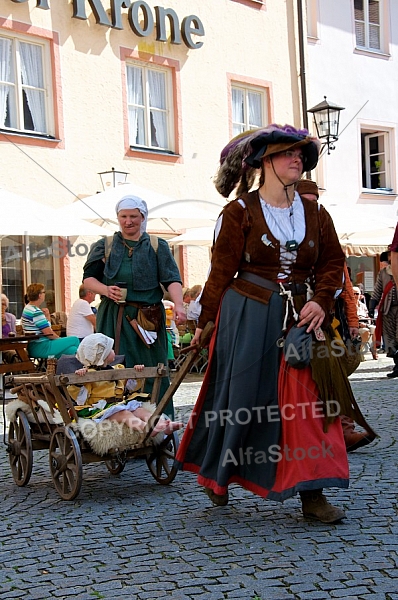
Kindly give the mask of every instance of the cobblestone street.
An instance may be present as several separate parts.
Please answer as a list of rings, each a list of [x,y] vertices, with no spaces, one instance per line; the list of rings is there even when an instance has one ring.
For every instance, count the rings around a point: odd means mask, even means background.
[[[370,361],[363,362],[352,378],[353,389],[364,414],[381,437],[370,445],[349,455],[351,474],[350,490],[327,490],[327,497],[346,511],[348,517],[341,525],[329,525],[303,520],[298,496],[281,504],[264,500],[236,486],[231,486],[230,505],[213,509],[191,473],[179,473],[172,486],[160,486],[151,476],[144,460],[131,461],[119,476],[111,476],[102,462],[84,466],[83,486],[79,496],[73,503],[61,500],[53,487],[48,465],[48,451],[35,451],[32,479],[25,488],[14,485],[3,443],[0,456],[0,544],[1,559],[0,600],[63,599],[88,600],[93,598],[147,600],[163,599],[322,600],[332,598],[370,600],[398,600],[397,450],[396,409],[398,380],[387,380],[388,359],[379,360],[376,366]],[[198,379],[181,384],[175,399],[178,414],[186,421],[201,384]]]

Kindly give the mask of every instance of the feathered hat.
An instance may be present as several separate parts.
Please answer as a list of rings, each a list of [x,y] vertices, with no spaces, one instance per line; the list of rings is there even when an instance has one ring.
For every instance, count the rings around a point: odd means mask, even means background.
[[[233,138],[222,151],[220,157],[220,166],[214,181],[217,191],[225,197],[228,197],[234,188],[238,187],[237,192],[248,191],[253,184],[257,174],[255,170],[260,169],[263,157],[291,149],[302,148],[303,158],[303,171],[309,171],[315,168],[318,161],[320,146],[319,140],[309,135],[308,130],[304,129],[298,130],[292,126],[272,124],[268,127],[244,132]]]

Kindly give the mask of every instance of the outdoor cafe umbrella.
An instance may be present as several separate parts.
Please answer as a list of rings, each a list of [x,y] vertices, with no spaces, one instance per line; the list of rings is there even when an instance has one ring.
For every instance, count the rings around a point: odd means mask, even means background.
[[[190,227],[213,225],[223,207],[222,203],[191,199],[179,200],[132,183],[126,183],[97,194],[80,199],[59,210],[62,215],[68,216],[72,215],[100,225],[106,223],[108,227],[118,230],[118,224],[115,209],[116,204],[122,197],[130,194],[142,198],[147,204],[149,213],[147,230],[151,233],[160,233],[165,237],[172,235]]]
[[[342,247],[347,256],[354,255],[364,255],[373,256],[385,250],[392,241],[396,225],[396,219],[372,213],[358,205],[354,207],[331,205],[325,206],[332,218]],[[213,241],[214,227],[197,227],[188,229],[183,233],[168,240],[169,244],[180,245],[212,246]]]
[[[326,209],[332,217],[339,240],[347,256],[352,255],[360,256],[361,255],[373,256],[387,249],[387,247],[392,241],[397,221],[396,217],[394,218],[384,215],[381,211],[376,214],[368,209],[367,205],[357,205],[352,206],[348,205],[325,205]]]
[[[188,229],[182,234],[168,240],[169,244],[178,245],[183,245],[190,246],[188,245],[203,246],[211,246],[213,242],[214,231],[214,227],[198,227]]]
[[[58,210],[25,197],[16,194],[0,188],[0,210],[1,214],[0,225],[0,239],[12,235],[47,236],[60,236],[64,237],[85,235],[99,237],[102,235],[109,235],[109,231],[99,226],[72,215],[60,215]]]

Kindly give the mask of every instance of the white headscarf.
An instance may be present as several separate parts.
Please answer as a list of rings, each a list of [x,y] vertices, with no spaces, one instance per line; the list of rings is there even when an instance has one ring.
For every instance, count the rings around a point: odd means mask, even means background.
[[[78,348],[76,354],[76,358],[85,366],[102,366],[105,360],[109,355],[113,347],[114,341],[113,339],[101,333],[95,333],[87,336],[83,339]]]
[[[138,209],[144,218],[140,228],[140,232],[142,233],[146,231],[148,212],[147,204],[144,200],[139,197],[131,195],[127,195],[120,199],[117,203],[115,209],[117,214],[124,209]]]

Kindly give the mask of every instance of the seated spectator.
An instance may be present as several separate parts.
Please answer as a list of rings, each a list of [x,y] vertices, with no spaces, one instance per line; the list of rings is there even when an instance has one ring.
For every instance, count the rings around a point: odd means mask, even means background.
[[[9,300],[7,296],[2,293],[1,296],[2,320],[2,338],[8,337],[10,333],[16,333],[16,317],[11,313],[7,312],[9,305]]]
[[[9,305],[9,299],[5,294],[1,294],[2,321],[2,337],[5,338],[16,334],[16,317],[11,313],[7,312]],[[6,363],[11,363],[15,358],[16,352],[12,350],[7,351],[2,351],[2,360]]]
[[[67,322],[66,331],[67,336],[74,336],[78,337],[80,341],[85,337],[95,332],[96,322],[96,317],[90,305],[95,299],[96,293],[89,289],[88,289],[82,284],[79,288],[79,299],[76,300],[72,306]]]
[[[33,358],[46,358],[51,357],[58,358],[63,354],[75,354],[80,343],[78,338],[73,336],[61,338],[52,330],[48,317],[46,317],[45,310],[48,314],[48,310],[39,308],[45,299],[45,290],[43,284],[37,283],[28,285],[27,292],[27,297],[28,301],[22,313],[21,323],[25,334],[35,334],[41,337],[28,342],[28,354]]]

